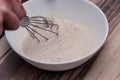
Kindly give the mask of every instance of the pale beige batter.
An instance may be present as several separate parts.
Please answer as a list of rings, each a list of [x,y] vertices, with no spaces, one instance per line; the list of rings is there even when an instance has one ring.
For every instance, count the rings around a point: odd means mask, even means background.
[[[31,36],[25,37],[27,38],[23,41],[23,45],[22,47],[24,48],[22,48],[25,54],[32,59],[38,60],[38,61],[55,62],[60,62],[67,61],[75,59],[82,57],[88,53],[93,49],[93,41],[94,43],[93,35],[90,30],[86,27],[82,25],[72,23],[70,20],[63,18],[55,18],[54,21],[55,24],[56,22],[59,26],[59,36],[57,37],[56,35],[49,33],[49,34],[43,31],[43,33],[50,39],[46,42],[43,38],[40,37],[41,42],[39,43],[35,40],[30,37]]]

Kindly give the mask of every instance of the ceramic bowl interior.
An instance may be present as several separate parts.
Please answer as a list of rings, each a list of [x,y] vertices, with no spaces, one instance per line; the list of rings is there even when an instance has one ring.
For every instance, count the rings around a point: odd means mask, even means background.
[[[93,50],[85,56],[76,60],[66,61],[68,62],[55,63],[51,63],[38,61],[32,60],[28,57],[26,56],[22,50],[22,43],[24,39],[25,39],[27,35],[29,35],[25,29],[25,28],[20,27],[18,30],[12,31],[6,31],[6,36],[8,41],[10,45],[16,52],[19,55],[28,62],[40,68],[48,70],[56,70],[54,71],[61,70],[65,70],[73,68],[79,65],[80,65],[86,61],[95,54],[96,51],[102,46],[106,39],[108,34],[108,23],[106,18],[102,11],[99,8],[89,1],[85,0],[30,0],[24,4],[24,6],[27,11],[27,15],[30,16],[34,16],[38,15],[45,16],[50,16],[63,17],[69,19],[74,22],[78,23],[79,24],[83,24],[92,31],[94,35],[96,40],[95,39],[94,46],[94,50]],[[50,67],[47,67],[48,66]]]

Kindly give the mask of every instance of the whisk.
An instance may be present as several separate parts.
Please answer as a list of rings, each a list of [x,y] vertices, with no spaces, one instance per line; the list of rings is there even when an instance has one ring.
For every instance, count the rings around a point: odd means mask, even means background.
[[[36,35],[36,34],[42,37],[46,40],[49,40],[49,38],[45,36],[41,33],[34,29],[34,27],[40,29],[54,34],[58,36],[58,31],[59,25],[58,24],[54,24],[53,22],[48,20],[46,17],[40,16],[36,16],[30,17],[26,16],[21,20],[20,25],[21,26],[25,28],[26,28],[27,31],[33,39],[36,39],[39,43],[40,41],[40,40]],[[53,29],[54,27],[56,30],[55,32]]]

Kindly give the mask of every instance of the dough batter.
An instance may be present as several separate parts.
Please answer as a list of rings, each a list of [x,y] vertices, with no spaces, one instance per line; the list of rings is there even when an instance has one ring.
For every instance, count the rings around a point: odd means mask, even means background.
[[[24,53],[29,57],[32,59],[40,61],[51,62],[60,62],[67,61],[75,59],[82,57],[88,53],[93,49],[93,45],[94,39],[92,32],[85,26],[77,24],[74,23],[67,19],[63,18],[56,18],[52,19],[54,23],[55,23],[59,25],[59,35],[58,37],[54,34],[49,33],[42,30],[40,32],[47,36],[50,39],[46,42],[43,38],[39,37],[39,39],[42,41],[39,43],[34,39],[29,36],[27,37],[26,38],[23,42],[22,48]]]

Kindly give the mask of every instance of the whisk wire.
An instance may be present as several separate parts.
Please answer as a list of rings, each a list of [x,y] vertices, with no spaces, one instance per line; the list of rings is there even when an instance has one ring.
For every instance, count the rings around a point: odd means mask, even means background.
[[[34,17],[30,17],[31,19],[33,19],[33,22],[34,20],[36,21],[39,20],[38,18],[40,18],[41,19],[41,21],[44,21],[44,23],[46,24],[46,27],[49,27],[48,21],[46,17],[42,17],[42,16],[34,16]],[[36,20],[35,19],[36,19]]]
[[[46,29],[36,25],[32,24],[31,25],[33,26],[41,29],[46,31],[51,32],[57,35],[58,35],[58,33],[51,30]]]
[[[34,29],[29,26],[26,26],[33,31],[33,34],[36,33],[45,39],[48,40],[48,38],[43,35],[42,34],[38,32]]]
[[[40,41],[31,30],[27,27],[26,28],[26,29],[30,35],[33,39],[35,38],[39,43]]]
[[[48,40],[48,38],[44,35],[37,31],[36,30],[34,27],[35,27],[42,30],[53,33],[58,36],[58,31],[59,25],[57,24],[55,24],[51,21],[47,20],[47,18],[46,17],[38,16],[31,17],[25,16],[21,21],[20,25],[23,27],[25,27],[28,32],[32,38],[34,38],[38,40],[38,42],[40,42],[39,37],[36,36],[38,35],[42,37],[46,40]],[[56,30],[55,32],[53,29],[54,27]],[[42,25],[39,25],[40,24]]]

